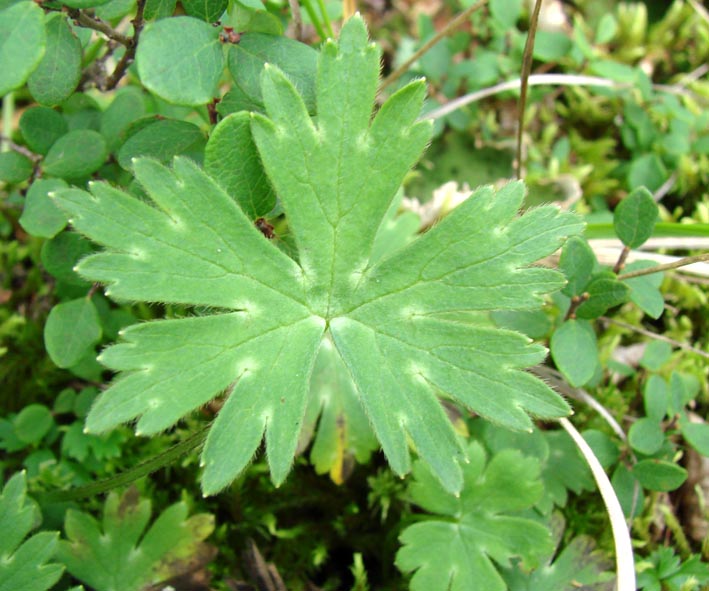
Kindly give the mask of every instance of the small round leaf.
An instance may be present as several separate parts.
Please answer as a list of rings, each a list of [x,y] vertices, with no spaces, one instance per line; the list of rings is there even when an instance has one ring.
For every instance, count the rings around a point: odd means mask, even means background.
[[[137,52],[137,62],[139,75],[143,83],[148,89],[169,102],[187,105],[202,105],[212,100],[224,66],[222,48],[219,38],[219,29],[207,23],[191,17],[176,17],[158,21],[147,26],[141,37]]]
[[[62,232],[44,244],[41,251],[41,261],[47,272],[59,280],[74,285],[89,286],[73,269],[83,257],[93,252],[90,242],[78,234],[70,232]]]
[[[228,0],[182,0],[182,5],[187,15],[200,19],[209,23],[213,23],[217,21],[227,8]]]
[[[59,189],[67,187],[67,183],[60,179],[41,179],[34,182],[27,192],[24,208],[19,222],[26,231],[32,235],[45,238],[52,238],[62,230],[67,225],[67,215],[59,209],[49,197],[48,194]]]
[[[271,212],[275,204],[275,195],[269,183],[252,137],[249,113],[241,112],[230,115],[222,120],[213,130],[205,150],[205,170],[222,185],[225,190],[238,202],[244,212],[253,219]]]
[[[593,278],[587,286],[586,291],[589,296],[588,300],[581,304],[577,309],[576,314],[578,318],[593,319],[602,315],[610,308],[619,305],[628,301],[630,294],[630,288],[620,281],[611,273],[606,274],[604,273]]]
[[[682,419],[680,422],[680,428],[683,436],[688,443],[703,456],[709,457],[709,424],[703,422],[697,423]]]
[[[13,151],[0,153],[0,180],[12,184],[23,182],[31,176],[33,168],[32,162],[25,156]]]
[[[38,66],[28,79],[28,86],[32,95],[39,103],[50,106],[58,105],[71,95],[78,85],[81,73],[82,52],[80,42],[69,26],[65,16],[59,13],[55,13],[48,16],[46,22],[46,52]]]
[[[45,52],[46,42],[44,14],[41,8],[33,2],[27,1],[21,1],[0,12],[0,79],[0,96],[4,95],[23,84],[42,58]]]
[[[658,215],[658,208],[651,194],[646,187],[641,186],[624,198],[616,208],[614,214],[614,227],[617,235],[624,244],[631,248],[636,248],[642,245],[652,234]]]
[[[14,419],[13,423],[16,436],[22,441],[29,444],[39,442],[47,433],[51,428],[54,423],[52,415],[48,408],[39,404],[31,404],[22,409]]]
[[[651,455],[659,451],[664,442],[664,435],[660,423],[652,418],[647,417],[640,419],[633,424],[629,431],[629,444],[637,451],[646,455]]]
[[[593,377],[598,363],[596,336],[589,322],[581,320],[567,320],[552,334],[550,346],[552,357],[558,368],[564,375],[572,386],[577,387],[584,385]]]
[[[37,154],[46,155],[54,143],[62,136],[68,132],[68,125],[60,113],[50,108],[46,107],[38,106],[26,110],[21,117],[19,123],[19,127],[23,137],[28,147]]]
[[[664,277],[663,273],[659,272],[623,280],[623,282],[630,287],[630,299],[634,303],[649,316],[656,319],[660,317],[664,310],[664,299],[660,287]],[[629,272],[648,268],[659,265],[654,261],[641,260],[632,262],[625,267],[624,272]]]
[[[98,132],[87,129],[80,129],[68,133],[57,140],[48,153],[43,164],[43,170],[47,174],[65,179],[75,179],[85,177],[98,170],[107,158],[107,147],[104,138]]]
[[[245,104],[263,105],[261,75],[266,63],[276,66],[287,75],[302,96],[309,113],[315,113],[315,88],[317,52],[310,46],[286,37],[259,33],[248,33],[243,35],[239,44],[229,46],[228,67]]]
[[[92,301],[86,297],[57,304],[50,312],[45,327],[44,336],[46,348],[52,361],[59,367],[66,368],[73,366],[92,351],[94,346],[100,339],[102,334],[99,316]]]
[[[96,7],[107,3],[111,0],[62,0],[62,3],[70,7],[79,9]]]
[[[174,156],[181,155],[194,156],[202,152],[206,141],[203,133],[196,125],[184,121],[167,119],[152,123],[129,137],[120,149],[117,156],[120,166],[127,170],[132,170],[132,159],[144,156],[150,157],[164,163],[171,161]]]
[[[590,279],[597,261],[594,253],[587,241],[583,238],[576,236],[572,236],[565,243],[560,257],[559,268],[566,276],[568,283],[562,291],[566,295],[570,296],[582,294]]]
[[[676,464],[662,460],[654,459],[647,459],[639,462],[633,467],[633,473],[640,482],[644,488],[655,491],[661,491],[665,492],[674,490],[683,484],[687,477],[687,471]]]

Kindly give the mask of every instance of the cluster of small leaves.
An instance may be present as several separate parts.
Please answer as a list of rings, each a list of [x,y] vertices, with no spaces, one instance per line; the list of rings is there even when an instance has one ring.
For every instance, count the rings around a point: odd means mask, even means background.
[[[574,237],[565,244],[560,258],[559,267],[566,275],[568,282],[561,293],[569,299],[559,307],[564,315],[563,321],[553,332],[550,343],[552,358],[569,383],[574,386],[582,386],[592,380],[600,369],[596,336],[592,323],[610,309],[631,301],[651,317],[658,318],[664,310],[664,301],[659,289],[662,279],[661,273],[626,279],[618,278],[618,269],[611,270],[599,266],[593,251],[585,238]],[[642,186],[628,195],[616,208],[614,216],[614,226],[618,237],[628,250],[641,246],[651,235],[658,216],[657,206],[648,190]],[[638,261],[624,267],[624,272],[654,266],[652,262]]]

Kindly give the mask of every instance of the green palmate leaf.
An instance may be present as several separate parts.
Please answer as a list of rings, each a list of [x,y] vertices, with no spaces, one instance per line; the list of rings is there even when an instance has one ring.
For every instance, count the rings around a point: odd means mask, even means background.
[[[614,212],[614,227],[618,236],[625,245],[631,248],[636,248],[642,245],[651,235],[658,216],[658,208],[651,194],[646,187],[641,186],[622,200]]]
[[[161,582],[195,569],[195,558],[205,554],[206,545],[202,542],[213,532],[214,520],[210,514],[200,514],[189,517],[186,503],[180,502],[167,508],[145,532],[151,515],[150,500],[140,500],[137,490],[130,489],[119,497],[115,492],[110,493],[105,504],[102,526],[88,514],[69,509],[66,517],[65,528],[68,541],[60,541],[58,556],[71,574],[97,591],[140,591]]]
[[[363,20],[354,17],[343,29],[339,43],[326,42],[319,61],[317,126],[290,80],[275,67],[264,68],[263,93],[268,116],[254,116],[251,129],[266,171],[282,203],[297,250],[296,261],[271,244],[226,192],[188,159],[175,158],[172,171],[147,158],[136,161],[132,169],[154,206],[104,184],[90,184],[92,195],[78,190],[62,190],[56,201],[69,212],[75,228],[106,247],[106,251],[83,259],[78,269],[85,277],[110,284],[107,293],[115,298],[199,305],[219,309],[212,315],[140,324],[123,331],[124,342],[104,351],[101,362],[124,373],[98,400],[87,420],[88,430],[102,431],[136,418],[138,433],[157,433],[227,389],[230,393],[207,438],[203,454],[203,490],[213,494],[228,484],[245,468],[264,437],[273,481],[280,484],[290,470],[309,397],[311,375],[323,339],[331,339],[394,471],[404,475],[410,468],[409,441],[451,491],[462,485],[460,444],[435,394],[441,391],[486,417],[516,429],[530,429],[530,416],[555,417],[567,414],[567,404],[547,386],[520,369],[543,360],[545,351],[518,333],[476,326],[467,312],[535,307],[541,295],[564,285],[559,272],[526,266],[557,248],[564,236],[583,228],[578,219],[555,208],[539,208],[517,218],[524,195],[523,184],[511,183],[498,192],[484,187],[430,231],[389,256],[375,259],[377,233],[403,178],[428,142],[431,124],[417,121],[425,91],[420,81],[397,92],[370,121],[378,82],[379,50],[368,43]]]
[[[595,541],[587,536],[579,536],[572,539],[563,549],[558,547],[561,542],[565,526],[563,517],[556,513],[552,516],[551,523],[556,546],[555,556],[551,555],[546,558],[547,563],[531,571],[522,564],[516,564],[513,569],[507,569],[503,572],[509,591],[612,591],[615,587],[615,582],[607,571],[611,566],[611,562],[603,551],[597,549]]]
[[[234,198],[246,215],[254,219],[267,214],[273,209],[276,199],[274,192],[266,176],[251,134],[251,119],[249,113],[241,112],[227,116],[214,128],[205,150],[205,170]]]
[[[43,106],[28,108],[22,115],[19,122],[19,127],[23,137],[28,147],[37,154],[46,155],[49,150],[56,140],[68,132],[68,126],[61,114],[54,110]]]
[[[0,97],[23,84],[40,61],[45,53],[46,41],[43,10],[33,2],[27,1],[21,1],[0,12],[0,73]]]
[[[493,456],[488,463],[482,447],[474,441],[467,450],[470,463],[464,466],[464,488],[458,498],[444,490],[428,468],[421,461],[414,464],[414,482],[409,488],[413,502],[439,517],[417,523],[406,528],[399,538],[403,545],[396,557],[396,565],[404,572],[415,572],[410,584],[411,591],[466,591],[472,589],[484,589],[488,591],[503,591],[508,589],[492,561],[507,567],[512,557],[519,557],[532,562],[552,552],[553,545],[550,533],[542,524],[519,516],[520,512],[533,506],[541,497],[543,490],[539,477],[540,468],[536,459],[525,457],[517,450],[504,450]]]
[[[60,577],[64,568],[60,565],[47,563],[56,548],[58,536],[57,532],[41,532],[22,542],[31,530],[37,525],[39,513],[35,505],[26,495],[26,480],[24,472],[15,474],[7,483],[0,494],[0,530],[3,534],[0,538],[0,591],[47,591]]]
[[[46,20],[46,52],[38,66],[30,76],[28,80],[28,87],[33,96],[39,103],[51,106],[58,105],[71,95],[76,88],[81,74],[82,51],[80,41],[71,30],[63,14],[54,13],[49,15]]]
[[[141,80],[148,89],[169,102],[187,105],[202,105],[212,100],[223,69],[223,60],[222,49],[219,39],[219,29],[203,21],[190,17],[176,17],[158,21],[147,26],[141,37],[137,52],[137,65]]]

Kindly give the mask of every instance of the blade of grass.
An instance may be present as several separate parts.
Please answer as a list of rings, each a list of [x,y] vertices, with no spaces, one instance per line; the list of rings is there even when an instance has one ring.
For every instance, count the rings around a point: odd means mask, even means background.
[[[523,55],[521,77],[520,98],[518,102],[518,121],[516,155],[516,177],[521,180],[522,176],[523,161],[522,148],[522,141],[524,125],[524,116],[526,104],[528,85],[528,80],[531,72],[534,44],[542,0],[536,0],[530,20],[530,25]]]
[[[573,440],[589,466],[600,492],[610,520],[616,553],[617,591],[636,591],[636,584],[633,551],[629,530],[626,524],[624,514],[617,496],[609,479],[591,448],[568,419],[562,418],[558,421]]]
[[[311,0],[302,0],[302,4],[305,8],[312,23],[322,41],[324,41],[328,36],[322,25],[322,24],[315,10]]]
[[[319,9],[322,17],[322,21],[324,24],[329,37],[332,38],[334,37],[334,34],[331,22],[325,5],[324,0],[318,0]]]

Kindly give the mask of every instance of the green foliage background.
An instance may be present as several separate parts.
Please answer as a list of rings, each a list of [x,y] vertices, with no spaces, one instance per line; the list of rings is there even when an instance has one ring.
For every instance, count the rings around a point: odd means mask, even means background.
[[[519,78],[531,13],[521,0],[491,0],[400,72],[398,68],[472,1],[424,2],[389,9],[359,2],[374,47],[352,21],[336,45],[348,2],[302,2],[299,16],[286,1],[73,0],[65,2],[0,1],[0,92],[3,114],[0,154],[0,444],[2,556],[0,589],[143,589],[155,583],[219,590],[266,579],[289,589],[540,589],[614,589],[612,540],[594,482],[573,444],[552,420],[568,408],[541,380],[562,394],[576,412],[572,418],[609,474],[635,539],[638,588],[687,591],[709,584],[703,459],[708,455],[706,278],[676,271],[642,274],[657,263],[644,249],[678,257],[701,253],[709,236],[708,16],[699,4],[579,2],[542,13],[536,33],[523,139],[525,188],[512,182],[519,91],[492,87]],[[486,96],[442,115],[439,106],[480,91]],[[612,258],[604,259],[597,238],[618,238]],[[464,183],[481,188],[456,208]],[[242,262],[222,275],[224,251]],[[531,268],[571,234],[560,253]],[[431,145],[413,171],[407,172],[432,135]],[[122,422],[137,421],[138,438]],[[231,334],[252,335],[235,345]],[[381,50],[384,84],[377,78]]]

